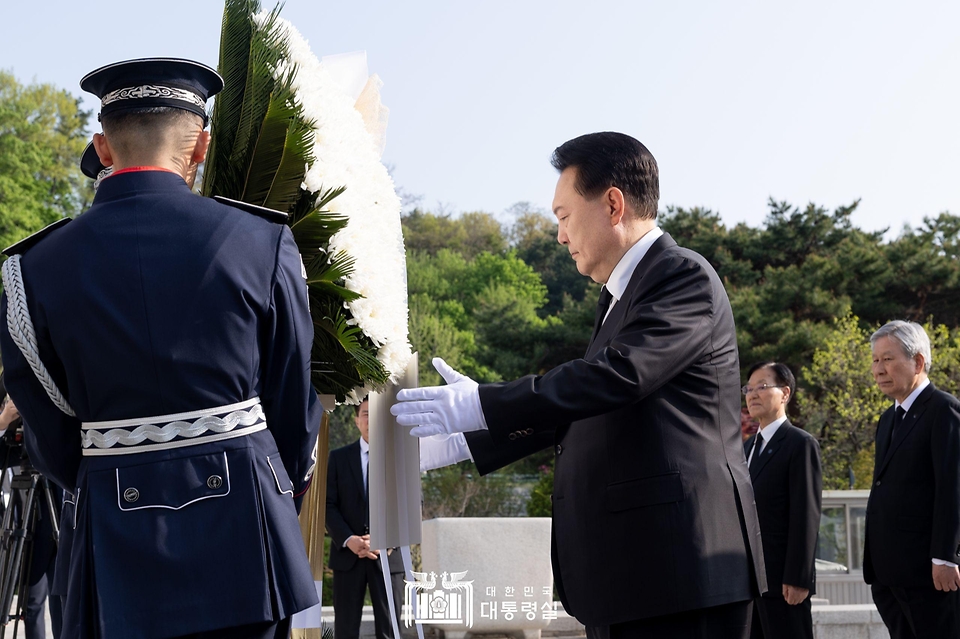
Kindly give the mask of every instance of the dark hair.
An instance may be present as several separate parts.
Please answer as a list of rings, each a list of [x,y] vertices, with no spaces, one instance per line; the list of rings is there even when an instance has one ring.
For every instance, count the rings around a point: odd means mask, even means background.
[[[773,374],[775,382],[779,385],[789,387],[790,391],[788,402],[792,400],[796,391],[796,380],[794,375],[788,366],[778,362],[768,361],[754,364],[749,370],[747,374],[748,379],[757,371],[763,369],[770,369]]]
[[[193,120],[201,124],[203,119],[195,113],[180,108],[159,106],[161,107],[142,107],[111,112],[100,116],[101,123],[104,131],[107,135],[121,135],[130,130],[141,130],[145,128],[156,130],[179,124],[188,120]]]
[[[576,190],[584,197],[590,199],[600,196],[611,187],[619,188],[640,219],[656,219],[659,199],[659,175],[656,160],[647,148],[637,140],[625,134],[614,132],[600,132],[580,136],[564,143],[555,150],[550,163],[561,173],[572,166],[577,169]]]

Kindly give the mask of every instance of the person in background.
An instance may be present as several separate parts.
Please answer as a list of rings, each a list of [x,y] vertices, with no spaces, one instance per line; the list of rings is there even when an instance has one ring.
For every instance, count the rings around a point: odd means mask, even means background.
[[[786,408],[796,392],[795,376],[785,364],[765,361],[751,367],[747,383],[742,389],[750,416],[759,422],[759,432],[748,439],[744,445],[760,522],[768,591],[755,602],[751,639],[814,639],[810,598],[815,592],[815,559],[821,511],[822,477],[819,444],[812,435],[792,425],[786,416]]]
[[[363,603],[368,587],[374,613],[376,638],[381,639],[394,639],[388,596],[395,596],[394,574],[403,573],[402,558],[397,548],[387,552],[393,592],[388,595],[384,582],[379,551],[370,547],[369,522],[369,402],[365,398],[355,409],[354,421],[360,436],[355,443],[330,451],[327,480],[326,526],[331,538],[329,565],[333,572],[333,594],[335,618],[334,635],[337,639],[355,639],[359,637]],[[399,614],[400,602],[395,599],[394,608]]]
[[[934,387],[928,378],[932,360],[930,339],[918,323],[895,320],[884,325],[871,336],[873,376],[880,390],[895,402],[880,417],[877,431],[874,476],[867,507],[863,572],[865,581],[871,585],[873,598],[892,639],[940,639],[960,637],[960,473],[960,400]]]

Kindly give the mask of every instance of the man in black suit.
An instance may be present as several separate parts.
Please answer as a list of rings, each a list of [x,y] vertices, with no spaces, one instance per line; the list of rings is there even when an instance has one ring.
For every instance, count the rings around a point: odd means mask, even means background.
[[[821,510],[822,480],[819,444],[812,435],[792,425],[785,414],[796,388],[795,376],[785,364],[774,362],[764,362],[752,366],[743,390],[750,416],[759,421],[760,431],[744,443],[760,521],[767,578],[768,592],[755,601],[752,639],[813,639],[810,595],[815,594],[815,558]]]
[[[364,400],[356,409],[355,422],[361,438],[349,445],[330,452],[328,468],[326,513],[326,527],[331,536],[329,565],[333,572],[333,592],[335,619],[334,632],[336,639],[355,639],[359,637],[364,597],[368,587],[374,612],[376,636],[380,639],[393,639],[390,611],[378,550],[370,548],[368,488],[369,438],[369,421],[368,401]],[[391,572],[402,572],[402,561],[398,552],[391,552],[389,560]]]
[[[892,320],[870,336],[873,355],[872,373],[881,391],[896,402],[880,418],[877,432],[874,480],[867,508],[864,560],[864,579],[872,586],[873,599],[893,639],[908,639],[960,637],[960,515],[960,400],[935,388],[926,377],[931,367],[931,348],[928,336],[919,324]]]
[[[436,360],[447,386],[404,390],[393,410],[402,425],[420,425],[411,432],[448,447],[451,433],[466,432],[465,446],[448,461],[472,456],[483,474],[546,447],[555,447],[552,548],[554,575],[564,608],[586,626],[589,637],[748,638],[753,598],[765,589],[759,526],[740,436],[739,364],[733,317],[725,290],[711,265],[697,253],[681,248],[657,227],[658,171],[655,159],[639,141],[620,133],[595,133],[570,140],[555,151],[552,162],[560,173],[553,206],[558,222],[558,241],[568,248],[580,272],[603,284],[594,332],[585,357],[515,381],[480,386]]]

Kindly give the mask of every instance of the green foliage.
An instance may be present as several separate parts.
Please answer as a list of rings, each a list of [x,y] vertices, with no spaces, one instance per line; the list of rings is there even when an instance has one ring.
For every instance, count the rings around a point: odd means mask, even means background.
[[[668,208],[660,223],[679,243],[701,253],[713,264],[727,288],[737,323],[741,365],[745,369],[758,360],[777,359],[798,369],[811,364],[812,355],[829,331],[832,320],[852,312],[869,325],[900,317],[922,322],[931,316],[951,327],[960,324],[960,217],[944,213],[935,219],[925,218],[924,226],[916,231],[907,228],[895,242],[883,243],[884,230],[869,234],[853,226],[850,219],[860,202],[840,207],[832,213],[812,204],[802,209],[771,199],[770,212],[762,228],[752,228],[742,224],[727,230],[717,214],[705,209]]]
[[[431,471],[422,477],[423,506],[423,520],[441,517],[475,517],[516,516],[522,514],[524,507],[524,501],[514,488],[514,482],[510,475],[494,474],[480,477],[472,463],[466,462]]]
[[[491,214],[479,212],[465,213],[455,219],[448,215],[436,215],[416,209],[403,218],[403,228],[405,244],[408,250],[419,251],[434,255],[443,249],[454,251],[469,260],[483,252],[502,253],[508,246],[499,224]]]
[[[538,479],[532,490],[526,506],[526,510],[527,516],[534,517],[552,517],[552,499],[554,476],[554,471],[553,466],[544,465],[540,469],[540,474]]]
[[[226,86],[215,102],[212,118],[211,144],[204,173],[202,192],[208,196],[219,195],[286,212],[306,271],[314,333],[311,375],[314,386],[321,393],[333,394],[342,402],[351,391],[366,384],[382,385],[388,374],[376,357],[377,347],[353,322],[345,303],[358,297],[343,285],[353,268],[353,261],[345,253],[329,254],[330,238],[345,227],[347,218],[327,212],[326,206],[344,191],[342,187],[312,194],[301,187],[308,166],[313,162],[313,123],[307,120],[292,88],[296,67],[289,67],[281,77],[274,77],[274,69],[283,68],[288,55],[287,44],[275,27],[280,9],[279,5],[260,26],[252,19],[261,9],[257,0],[227,0],[223,16],[219,68]]]
[[[5,247],[63,217],[78,215],[92,200],[92,187],[79,170],[79,160],[87,140],[85,132],[90,113],[80,108],[80,101],[65,91],[48,84],[20,84],[11,73],[0,70],[0,248]]]
[[[817,435],[820,442],[825,489],[841,489],[850,487],[850,470],[856,465],[860,470],[854,478],[854,488],[868,488],[872,477],[872,462],[869,473],[865,473],[862,456],[867,450],[871,453],[879,415],[889,406],[889,402],[879,390],[874,382],[870,371],[871,351],[869,340],[870,332],[861,327],[857,316],[849,315],[836,321],[813,355],[811,365],[802,369],[800,379],[804,392],[798,393],[797,400],[807,430]]]
[[[422,251],[408,251],[408,290],[410,298],[410,337],[413,347],[422,354],[420,361],[421,384],[441,383],[429,360],[435,355],[442,355],[451,366],[479,381],[497,381],[536,372],[536,364],[544,355],[544,334],[557,322],[556,318],[541,318],[537,312],[546,299],[546,291],[537,274],[511,251],[504,254],[480,253],[472,259],[448,249],[441,249],[435,255]]]
[[[517,211],[510,233],[511,243],[515,249],[517,256],[537,272],[547,289],[547,301],[540,310],[541,316],[555,315],[562,312],[572,302],[582,302],[586,300],[591,309],[595,307],[598,291],[591,291],[592,281],[579,273],[575,261],[571,259],[568,249],[557,242],[557,228],[555,220],[541,212],[524,207]]]

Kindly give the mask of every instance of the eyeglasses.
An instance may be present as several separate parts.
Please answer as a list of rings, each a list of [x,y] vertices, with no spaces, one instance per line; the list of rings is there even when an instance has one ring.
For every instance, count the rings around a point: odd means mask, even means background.
[[[769,385],[764,383],[754,387],[748,385],[744,385],[741,389],[742,394],[746,396],[755,391],[761,392],[767,389],[774,388],[784,388],[784,385]]]

